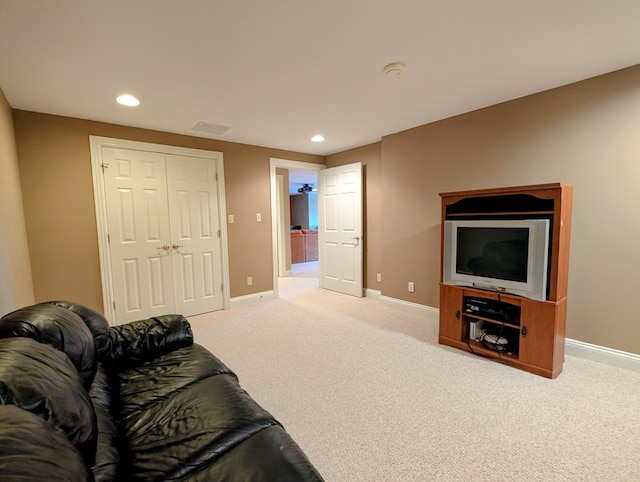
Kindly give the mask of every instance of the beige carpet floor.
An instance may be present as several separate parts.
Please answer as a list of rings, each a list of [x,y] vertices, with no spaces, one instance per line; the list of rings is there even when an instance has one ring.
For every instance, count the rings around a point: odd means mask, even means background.
[[[640,374],[573,357],[566,357],[563,373],[553,381],[437,344],[438,322],[382,306],[376,299],[356,298],[319,289],[313,263],[295,267],[293,277],[280,280],[280,299],[189,318],[197,342],[207,347],[238,374],[242,386],[286,427],[327,481],[640,481]]]

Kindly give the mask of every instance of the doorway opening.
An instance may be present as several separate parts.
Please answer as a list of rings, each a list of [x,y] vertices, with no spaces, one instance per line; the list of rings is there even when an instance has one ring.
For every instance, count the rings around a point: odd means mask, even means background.
[[[315,261],[311,261],[293,264],[292,265],[292,277],[299,278],[312,278],[319,279],[319,261],[317,260]]]
[[[299,277],[314,277],[318,279],[318,265],[317,230],[318,226],[317,205],[317,191],[312,190],[317,188],[317,173],[326,167],[322,165],[282,159],[270,158],[271,189],[273,264],[273,275],[274,297],[278,297],[280,279],[294,276]],[[307,219],[300,224],[294,224],[294,220],[301,219],[292,217],[290,200],[292,196],[305,196],[307,202],[311,200],[311,209],[307,208]],[[293,250],[292,242],[301,244],[304,254],[304,233],[300,232],[301,239],[297,239],[295,231],[304,231],[310,231],[308,242],[313,246],[313,232],[315,227],[315,253],[311,253],[307,260],[306,253],[300,259],[300,252],[296,252],[296,258],[292,260]],[[291,230],[299,226],[301,230]]]

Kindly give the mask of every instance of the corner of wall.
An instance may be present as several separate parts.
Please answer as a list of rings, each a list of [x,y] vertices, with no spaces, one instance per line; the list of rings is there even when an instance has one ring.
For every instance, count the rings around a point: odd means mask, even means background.
[[[11,107],[0,88],[0,228],[0,274],[0,316],[22,306],[34,303],[34,294],[25,220],[24,215],[15,136]]]

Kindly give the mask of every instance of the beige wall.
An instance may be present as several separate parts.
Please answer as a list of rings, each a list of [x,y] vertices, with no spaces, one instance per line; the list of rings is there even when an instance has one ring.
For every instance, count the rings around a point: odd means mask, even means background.
[[[14,131],[11,109],[1,89],[0,91],[0,316],[25,305],[32,304],[34,299],[27,238],[24,218]]]
[[[133,128],[64,117],[15,110],[14,123],[36,300],[69,299],[102,311],[102,290],[99,271],[98,248],[89,143],[89,135],[101,136],[223,152],[227,213],[235,216],[235,223],[228,225],[230,280],[230,294],[234,297],[273,289],[269,161],[273,157],[324,164],[324,157]],[[253,286],[246,286],[247,276],[253,277]],[[256,223],[256,213],[262,213],[262,223]]]
[[[372,287],[371,270],[380,269],[383,276],[382,295],[435,307],[439,305],[440,239],[440,192],[563,181],[574,186],[568,307],[567,337],[582,341],[640,354],[640,315],[634,300],[640,292],[640,135],[640,65],[603,76],[384,137],[381,144],[379,203],[372,203],[367,192],[368,222],[380,219],[379,239],[370,235],[368,250],[382,255],[368,260],[368,285]],[[355,150],[348,153],[349,161],[365,160],[368,156]],[[415,281],[415,294],[407,291],[407,281]],[[328,167],[341,157],[329,156]],[[382,267],[374,266],[381,259]]]
[[[577,340],[640,354],[640,330],[633,300],[639,290],[640,242],[640,188],[640,66],[635,67],[384,137],[381,142],[328,157],[328,167],[359,161],[364,163],[366,207],[366,287],[380,289],[385,296],[437,307],[440,264],[440,192],[560,181],[574,185],[567,335]],[[229,239],[232,297],[272,289],[269,190],[269,157],[322,163],[324,158],[72,119],[17,111],[13,112],[36,299],[68,298],[102,309],[88,139],[90,134],[220,151],[224,152],[228,212],[236,216],[236,225],[229,225]],[[415,281],[416,293],[407,293],[407,281]],[[265,223],[255,224],[255,212],[262,212]],[[247,275],[255,279],[250,291],[245,285]],[[382,273],[382,283],[376,283],[376,273]]]

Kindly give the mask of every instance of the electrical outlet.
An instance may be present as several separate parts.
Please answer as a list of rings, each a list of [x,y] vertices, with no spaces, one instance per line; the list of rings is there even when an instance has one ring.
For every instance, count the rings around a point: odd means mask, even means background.
[[[382,277],[381,273],[377,273],[376,278],[377,282],[381,282],[382,281]]]
[[[256,221],[261,223],[262,219],[261,213],[256,213]]]
[[[408,282],[408,291],[412,293],[416,291],[415,290],[414,282]]]
[[[253,282],[252,277],[247,277],[247,286],[252,286]]]

